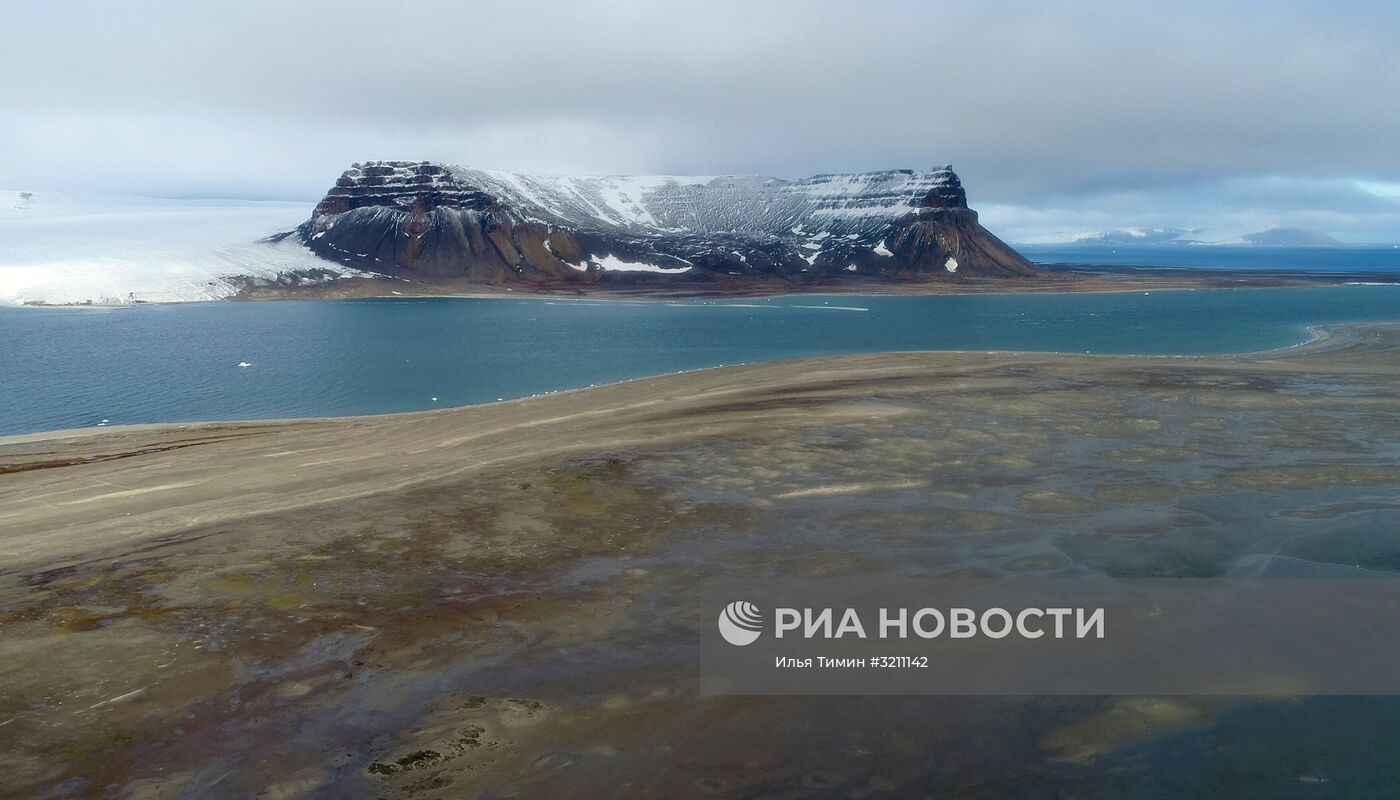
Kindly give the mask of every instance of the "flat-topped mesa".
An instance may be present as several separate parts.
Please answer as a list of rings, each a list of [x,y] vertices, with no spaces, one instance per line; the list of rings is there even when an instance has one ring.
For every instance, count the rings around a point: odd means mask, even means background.
[[[474,187],[461,184],[446,167],[428,162],[413,164],[402,162],[372,162],[364,165],[357,163],[344,172],[315,209],[314,215],[339,214],[357,208],[369,206],[388,206],[410,211],[426,211],[439,206],[459,208],[488,207],[491,201],[490,197]]]
[[[752,176],[548,176],[472,169],[427,162],[377,161],[356,164],[344,172],[299,231],[304,242],[320,256],[377,273],[418,280],[506,283],[620,284],[731,283],[774,278],[796,283],[856,278],[892,280],[1035,277],[1037,270],[1020,255],[982,228],[951,165],[925,171],[893,170],[854,174],[827,174],[793,181]]]
[[[946,165],[934,172],[934,184],[918,204],[922,207],[939,208],[967,208],[966,194],[959,178],[953,171],[951,165]]]

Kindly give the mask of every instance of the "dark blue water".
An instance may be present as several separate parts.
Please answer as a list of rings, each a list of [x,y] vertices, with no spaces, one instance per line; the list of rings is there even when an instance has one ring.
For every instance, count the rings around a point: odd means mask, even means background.
[[[485,402],[702,367],[823,354],[935,349],[1012,350],[1156,354],[1206,354],[1262,350],[1304,342],[1309,324],[1400,319],[1400,287],[1358,286],[1333,288],[1176,291],[1122,294],[862,297],[794,297],[727,302],[659,302],[425,299],[217,303],[96,309],[0,308],[0,434],[109,424],[383,413]]]
[[[1171,244],[1097,245],[1018,245],[1017,249],[1029,259],[1039,263],[1064,263],[1242,270],[1265,270],[1327,272],[1400,272],[1400,247],[1387,246],[1323,247],[1285,247],[1226,245],[1177,245]]]

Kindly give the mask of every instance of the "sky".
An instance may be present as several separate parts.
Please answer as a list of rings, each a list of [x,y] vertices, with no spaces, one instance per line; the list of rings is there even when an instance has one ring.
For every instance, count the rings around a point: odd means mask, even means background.
[[[353,161],[376,159],[439,160],[486,168],[581,174],[761,174],[792,178],[818,173],[954,164],[985,222],[1003,237],[1022,241],[1072,231],[1132,227],[1201,228],[1205,238],[1224,238],[1281,224],[1323,230],[1349,242],[1400,242],[1400,4],[1392,2],[1001,2],[763,0],[687,2],[261,2],[100,2],[0,0],[0,154],[0,189],[313,200]]]

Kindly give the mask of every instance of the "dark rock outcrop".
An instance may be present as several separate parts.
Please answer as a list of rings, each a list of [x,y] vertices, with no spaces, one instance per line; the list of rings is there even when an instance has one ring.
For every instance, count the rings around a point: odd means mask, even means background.
[[[797,181],[750,177],[573,177],[528,175],[468,169],[424,162],[373,162],[355,165],[343,174],[297,233],[314,252],[333,261],[384,275],[421,280],[514,284],[645,285],[743,282],[754,278],[808,283],[839,278],[959,280],[968,277],[1033,277],[1038,273],[1029,262],[981,226],[952,167],[924,171],[898,170],[851,175],[822,175]]]

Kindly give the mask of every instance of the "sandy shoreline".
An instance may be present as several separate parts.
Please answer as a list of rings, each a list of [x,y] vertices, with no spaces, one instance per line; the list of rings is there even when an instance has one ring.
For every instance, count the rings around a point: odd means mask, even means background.
[[[516,460],[556,456],[607,446],[661,445],[689,438],[724,435],[755,423],[742,413],[700,429],[668,425],[668,417],[685,419],[775,393],[802,392],[811,384],[852,387],[851,398],[873,383],[914,381],[922,370],[949,368],[972,370],[1014,364],[1038,366],[1191,362],[1196,368],[1223,369],[1243,364],[1295,364],[1297,359],[1317,360],[1319,353],[1359,348],[1360,337],[1394,329],[1386,325],[1313,328],[1311,341],[1271,351],[1227,356],[1136,356],[966,351],[943,351],[820,357],[709,368],[488,404],[370,416],[118,426],[51,431],[0,438],[0,551],[7,560],[3,574],[51,560],[78,557],[91,546],[114,547],[139,535],[154,539],[188,524],[282,510],[394,490]],[[49,529],[79,526],[86,533],[52,538]],[[239,496],[259,496],[256,510],[239,506]],[[86,484],[71,482],[73,469],[80,469]]]
[[[341,416],[327,416],[147,423],[56,429],[0,436],[0,451],[29,443],[108,435],[114,433],[138,433],[183,428],[210,426],[287,425],[427,415],[495,405],[536,400],[668,377],[771,364],[853,357],[838,355],[727,364],[622,380],[603,385],[554,390],[527,397],[417,411]],[[1347,325],[1310,325],[1305,327],[1308,337],[1297,343],[1264,350],[1213,356],[1183,354],[1165,355],[1111,354],[1072,354],[1082,358],[1109,358],[1208,359],[1253,357],[1286,352],[1316,345],[1335,336],[1337,328],[1351,327]],[[1010,355],[1027,352],[1011,350],[936,350],[926,352],[959,355]],[[453,295],[450,297],[499,299],[501,295]],[[1051,351],[1030,351],[1034,354],[1056,356],[1065,354]],[[592,300],[607,302],[609,298],[576,298],[583,303]],[[882,353],[870,353],[863,356],[887,355]]]

